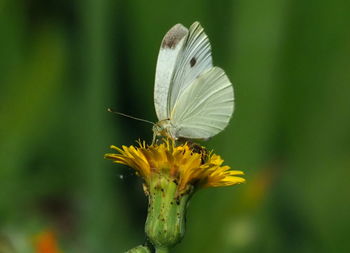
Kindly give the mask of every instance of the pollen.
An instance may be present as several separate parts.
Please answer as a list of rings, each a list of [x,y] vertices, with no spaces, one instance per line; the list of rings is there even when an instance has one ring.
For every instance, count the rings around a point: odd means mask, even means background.
[[[192,189],[212,187],[229,186],[239,184],[245,182],[245,179],[240,176],[244,175],[243,171],[233,170],[227,165],[223,166],[224,159],[212,152],[208,153],[205,148],[198,149],[194,149],[190,143],[184,143],[179,145],[175,145],[174,141],[170,139],[165,139],[163,143],[148,145],[144,142],[138,141],[138,145],[124,146],[121,149],[113,145],[110,147],[118,152],[105,154],[105,158],[110,159],[115,163],[123,164],[135,170],[136,174],[144,179],[146,188],[151,184],[153,178],[158,178],[160,175],[174,182],[178,185],[178,194],[181,195]]]

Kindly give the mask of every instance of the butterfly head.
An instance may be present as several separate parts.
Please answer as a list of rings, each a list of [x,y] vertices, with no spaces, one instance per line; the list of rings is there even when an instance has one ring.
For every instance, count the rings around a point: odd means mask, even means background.
[[[175,134],[174,128],[170,121],[170,119],[164,119],[154,124],[152,129],[153,131],[153,142],[155,141],[156,137],[160,136],[173,139],[176,140],[177,138]]]

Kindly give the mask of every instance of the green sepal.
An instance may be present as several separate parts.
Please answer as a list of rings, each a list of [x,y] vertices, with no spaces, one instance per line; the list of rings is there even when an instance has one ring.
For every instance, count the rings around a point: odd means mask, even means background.
[[[191,195],[190,191],[185,194],[179,195],[177,184],[174,180],[161,174],[153,174],[147,190],[149,201],[148,214],[145,226],[146,235],[157,251],[163,251],[160,249],[166,249],[172,247],[181,241],[184,236],[185,230],[186,209],[188,201]]]

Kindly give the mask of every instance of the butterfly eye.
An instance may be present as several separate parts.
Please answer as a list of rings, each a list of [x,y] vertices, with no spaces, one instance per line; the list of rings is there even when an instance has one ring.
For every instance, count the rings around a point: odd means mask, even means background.
[[[153,126],[153,131],[158,132],[159,132],[163,129],[162,128],[160,125],[156,124]]]

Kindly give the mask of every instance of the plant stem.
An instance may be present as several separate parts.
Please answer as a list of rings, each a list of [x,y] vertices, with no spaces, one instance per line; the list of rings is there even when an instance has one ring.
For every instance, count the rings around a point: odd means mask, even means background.
[[[156,247],[156,251],[154,252],[159,253],[168,253],[169,252],[168,248],[158,247]]]
[[[151,253],[150,249],[147,246],[141,245],[139,246],[138,246],[127,251],[124,253]]]

